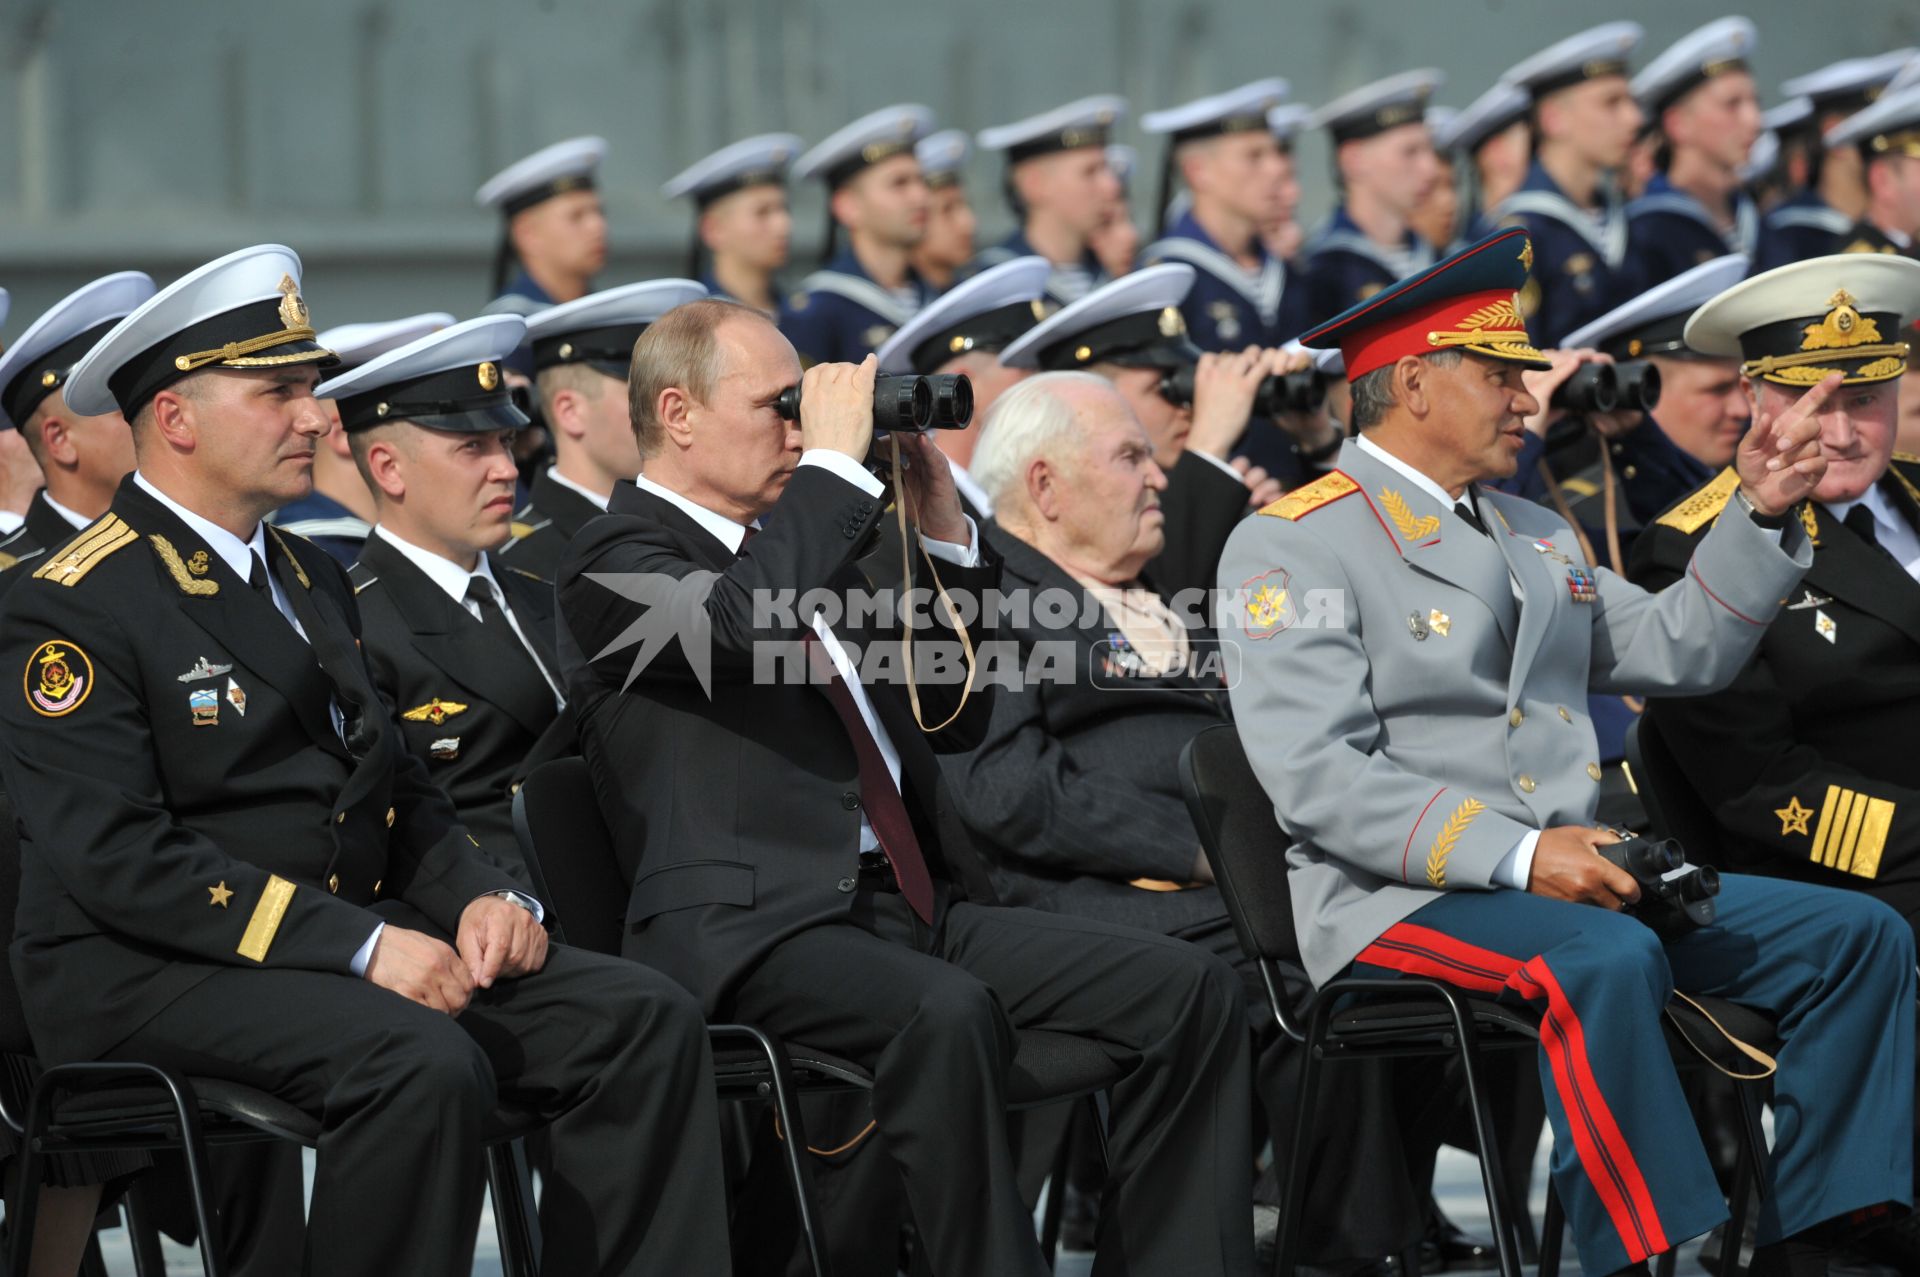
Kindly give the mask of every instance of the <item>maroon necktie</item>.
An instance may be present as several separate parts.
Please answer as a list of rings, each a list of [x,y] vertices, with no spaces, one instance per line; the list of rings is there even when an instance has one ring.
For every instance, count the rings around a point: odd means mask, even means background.
[[[804,639],[809,665],[826,679],[820,686],[842,723],[856,754],[861,806],[907,903],[926,924],[933,926],[934,896],[931,876],[909,814],[880,749],[844,680],[815,634],[809,630]],[[742,550],[759,529],[748,527],[741,543]]]

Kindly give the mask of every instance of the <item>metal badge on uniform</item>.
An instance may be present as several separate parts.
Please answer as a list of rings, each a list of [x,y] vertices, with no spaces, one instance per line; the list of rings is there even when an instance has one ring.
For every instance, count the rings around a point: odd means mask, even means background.
[[[228,674],[234,667],[230,664],[210,664],[206,657],[201,656],[195,666],[185,673],[176,677],[179,682],[186,683]]]
[[[207,688],[194,690],[189,693],[189,705],[193,727],[217,726],[218,720],[219,695],[217,689]]]
[[[1837,640],[1837,623],[1823,610],[1817,610],[1815,614],[1814,625],[1817,634],[1831,644],[1835,644]]]
[[[1592,604],[1597,597],[1597,583],[1594,573],[1587,569],[1569,567],[1568,582],[1571,598],[1575,603]]]
[[[1803,589],[1803,598],[1787,605],[1787,610],[1807,610],[1818,609],[1833,601],[1832,596],[1817,596],[1809,589]]]
[[[1446,637],[1450,634],[1451,620],[1449,615],[1437,609],[1431,609],[1427,617],[1428,624],[1432,631],[1442,637]]]
[[[1237,341],[1241,334],[1241,325],[1232,303],[1223,300],[1212,303],[1208,306],[1208,316],[1213,320],[1216,334],[1221,341],[1228,342]]]
[[[229,678],[227,682],[226,697],[227,701],[242,718],[246,714],[247,695],[234,679]]]
[[[429,747],[430,757],[437,761],[450,762],[458,759],[460,747],[460,737],[438,739],[432,742]]]
[[[886,342],[896,330],[894,326],[886,325],[872,325],[863,334],[864,344],[876,348]]]
[[[1429,637],[1430,631],[1427,620],[1418,612],[1409,614],[1408,623],[1411,634],[1416,641],[1424,641]]]
[[[1550,560],[1565,565],[1570,565],[1571,560],[1568,556],[1561,552],[1549,541],[1541,539],[1536,539],[1533,544],[1535,549]]]

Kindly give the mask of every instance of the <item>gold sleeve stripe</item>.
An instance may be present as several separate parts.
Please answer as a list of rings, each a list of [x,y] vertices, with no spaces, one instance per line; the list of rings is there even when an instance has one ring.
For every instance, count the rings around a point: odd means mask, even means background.
[[[110,514],[82,534],[62,555],[44,564],[33,574],[36,579],[44,579],[70,587],[77,584],[89,571],[107,556],[138,539],[138,534],[116,515]]]
[[[1840,871],[1867,878],[1876,877],[1896,809],[1896,803],[1830,784],[1822,805],[1810,855],[1812,861]]]
[[[264,962],[272,942],[283,919],[295,890],[295,884],[274,874],[269,879],[260,899],[252,914],[236,951],[242,956],[256,962]]]

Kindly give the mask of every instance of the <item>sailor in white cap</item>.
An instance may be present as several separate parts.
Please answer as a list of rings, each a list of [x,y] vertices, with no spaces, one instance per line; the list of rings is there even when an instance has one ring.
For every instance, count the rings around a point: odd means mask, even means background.
[[[377,523],[350,575],[363,625],[363,646],[383,700],[399,710],[401,742],[451,800],[470,834],[530,881],[513,835],[512,800],[516,782],[541,761],[574,748],[571,722],[554,727],[564,705],[555,652],[552,583],[494,557],[509,533],[517,471],[510,443],[527,419],[498,382],[499,361],[521,344],[523,321],[514,316],[482,316],[417,339],[320,387],[338,405],[354,458],[376,500]]]
[[[1046,319],[1008,346],[1000,358],[1011,368],[1091,371],[1114,383],[1146,430],[1169,484],[1161,499],[1166,515],[1167,544],[1149,574],[1168,595],[1208,583],[1228,532],[1244,511],[1278,495],[1281,484],[1258,461],[1261,454],[1274,456],[1294,479],[1315,456],[1330,457],[1339,445],[1339,433],[1322,411],[1254,418],[1256,400],[1270,378],[1311,368],[1310,355],[1254,346],[1232,353],[1204,353],[1189,339],[1180,306],[1196,279],[1194,268],[1180,261],[1150,266],[1105,285]],[[1247,437],[1257,432],[1277,436],[1272,442]]]
[[[1116,180],[1119,192],[1089,240],[1089,247],[1108,277],[1117,278],[1137,268],[1142,241],[1140,229],[1134,220],[1132,209],[1134,181],[1139,169],[1138,152],[1133,146],[1115,143],[1105,148],[1108,165]]]
[[[586,136],[555,143],[504,168],[479,188],[474,199],[480,207],[497,210],[503,222],[493,277],[493,293],[519,294],[543,305],[574,299],[590,291],[592,277],[603,267],[607,254],[607,223],[597,191],[597,173],[608,149],[604,138]]]
[[[1409,225],[1420,238],[1450,253],[1454,250],[1462,228],[1459,217],[1460,199],[1454,152],[1440,142],[1459,113],[1455,108],[1443,105],[1430,105],[1425,116],[1432,145],[1437,177],[1409,217]]]
[[[930,289],[912,268],[910,256],[927,231],[929,194],[914,148],[931,130],[933,114],[925,105],[899,104],[870,113],[838,131],[801,156],[794,168],[796,178],[820,178],[828,191],[828,221],[821,268],[806,277],[779,313],[778,326],[806,363],[858,362],[880,345],[929,299]],[[845,247],[837,247],[841,229],[848,233]]]
[[[675,307],[708,296],[707,289],[693,280],[667,279],[624,285],[542,311],[526,322],[542,418],[552,438],[554,463],[533,478],[529,501],[513,514],[510,539],[499,551],[513,565],[551,582],[569,542],[587,521],[605,511],[615,483],[639,473],[641,461],[629,416],[626,388],[634,344],[650,325]]]
[[[1525,90],[1503,82],[1494,85],[1446,121],[1444,127],[1431,127],[1436,154],[1463,157],[1469,164],[1459,183],[1465,212],[1457,238],[1476,241],[1492,231],[1486,213],[1519,188],[1525,180],[1531,160],[1532,134],[1528,119],[1531,98]]]
[[[710,295],[741,301],[771,315],[778,310],[777,273],[789,263],[792,228],[787,186],[788,169],[801,152],[803,140],[794,134],[773,133],[742,139],[696,162],[667,182],[661,191],[668,199],[685,198],[693,201],[697,215],[687,275],[703,284]]]
[[[1260,228],[1286,219],[1299,196],[1290,147],[1276,137],[1267,117],[1288,95],[1287,81],[1273,77],[1142,117],[1142,129],[1168,138],[1157,208],[1168,207],[1176,175],[1190,196],[1190,206],[1142,253],[1144,263],[1181,262],[1195,268],[1195,280],[1180,307],[1192,343],[1205,351],[1241,351],[1250,346],[1277,347],[1305,327],[1305,293],[1297,280],[1290,289],[1286,264],[1268,252]]]
[[[1843,253],[1871,252],[1920,259],[1920,85],[1885,96],[1827,132],[1826,143],[1830,154],[1851,148],[1861,159],[1868,204],[1847,235]]]
[[[1756,253],[1760,213],[1742,189],[1741,171],[1762,128],[1761,111],[1748,61],[1757,43],[1756,27],[1745,17],[1723,17],[1682,37],[1647,65],[1632,81],[1632,90],[1658,139],[1653,173],[1641,194],[1630,204],[1625,296],[1650,288],[1698,264],[1732,252]]]
[[[132,1058],[263,1087],[321,1122],[305,1259],[310,1272],[398,1271],[448,1277],[471,1268],[473,1196],[483,1129],[504,1102],[564,1121],[543,1213],[547,1264],[572,1272],[723,1271],[729,1261],[705,1026],[696,1003],[668,980],[632,963],[548,946],[538,899],[473,840],[419,763],[402,751],[399,728],[373,684],[345,571],[315,546],[266,526],[263,516],[308,490],[313,447],[329,426],[313,395],[320,368],[335,358],[316,342],[294,252],[271,244],[231,254],[176,281],[118,323],[81,361],[63,390],[74,413],[119,411],[131,421],[137,464],[105,515],[8,590],[0,654],[28,680],[0,705],[6,787],[30,840],[22,868],[21,992],[36,1044],[50,1061]],[[380,399],[397,419],[465,396],[453,387],[420,386]],[[468,370],[472,395],[507,398],[496,368]],[[84,933],[57,922],[84,915]]]
[[[375,518],[373,497],[353,460],[346,432],[341,428],[337,404],[325,397],[319,401],[332,426],[316,447],[313,463],[313,491],[307,496],[289,503],[267,517],[277,528],[308,539],[348,567],[357,559]],[[428,312],[396,320],[342,325],[322,332],[317,339],[338,357],[337,372],[344,372],[455,323],[453,315],[442,312]]]
[[[26,510],[24,524],[0,543],[0,570],[36,560],[105,513],[121,481],[135,464],[128,424],[116,408],[86,417],[69,410],[62,389],[82,357],[119,321],[154,294],[153,280],[139,271],[125,271],[97,279],[58,302],[38,318],[0,356],[0,430],[17,431],[45,480]]]
[[[1765,113],[1763,124],[1781,135],[1782,164],[1790,190],[1787,198],[1765,213],[1752,269],[1758,274],[1790,262],[1840,252],[1848,242],[1848,231],[1865,211],[1867,196],[1861,158],[1855,147],[1827,148],[1823,136],[1845,119],[1871,106],[1889,87],[1894,77],[1920,54],[1910,47],[1879,54],[1844,59],[1786,81],[1780,88],[1787,101]]]
[[[1305,249],[1306,324],[1317,324],[1333,317],[1391,284],[1434,263],[1436,249],[1411,230],[1410,217],[1440,176],[1425,118],[1431,95],[1445,79],[1440,71],[1427,69],[1406,72],[1360,87],[1317,109],[1309,120],[1313,126],[1327,129],[1332,139],[1340,201],[1328,219],[1310,237]]]
[[[1530,334],[1544,347],[1558,346],[1567,333],[1604,313],[1622,299],[1628,247],[1628,220],[1617,180],[1643,121],[1628,79],[1629,62],[1644,33],[1636,22],[1611,22],[1568,37],[1510,68],[1501,79],[1528,92],[1536,137],[1534,159],[1520,188],[1493,208],[1489,218],[1498,226],[1520,226],[1528,231],[1535,252],[1531,280],[1521,296]]]
[[[926,232],[912,253],[912,266],[936,296],[952,287],[956,279],[976,254],[977,218],[965,186],[966,168],[972,153],[972,142],[965,130],[947,129],[923,138],[914,149],[929,190],[929,212]]]
[[[1041,255],[1052,263],[1055,271],[1047,289],[1051,299],[1061,304],[1077,300],[1108,277],[1088,244],[1121,192],[1105,155],[1115,127],[1128,113],[1125,98],[1096,94],[1016,122],[979,131],[976,140],[982,149],[1005,153],[1004,188],[1009,205],[1021,224],[1004,241],[981,252],[976,262],[976,270],[1021,256]]]

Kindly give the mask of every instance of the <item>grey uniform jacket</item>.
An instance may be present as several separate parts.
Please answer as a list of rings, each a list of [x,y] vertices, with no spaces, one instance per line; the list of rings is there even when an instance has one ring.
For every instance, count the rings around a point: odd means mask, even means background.
[[[1777,540],[1744,517],[1723,519],[1701,543],[1682,582],[1655,596],[1582,561],[1574,534],[1554,512],[1480,487],[1477,498],[1490,538],[1350,440],[1335,471],[1245,520],[1229,539],[1221,564],[1221,637],[1239,657],[1230,692],[1237,728],[1288,836],[1291,893],[1302,954],[1316,984],[1333,978],[1379,935],[1447,890],[1491,890],[1493,871],[1528,831],[1592,821],[1600,788],[1597,742],[1586,711],[1586,693],[1694,695],[1722,687],[1736,675],[1812,557],[1797,520]],[[1574,573],[1590,572],[1591,593]]]

